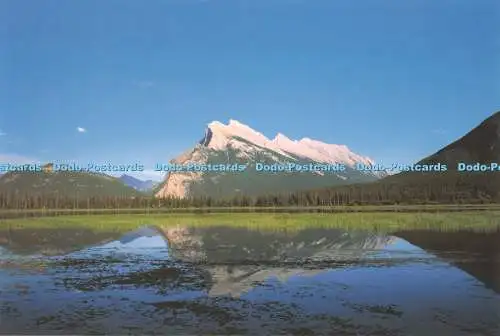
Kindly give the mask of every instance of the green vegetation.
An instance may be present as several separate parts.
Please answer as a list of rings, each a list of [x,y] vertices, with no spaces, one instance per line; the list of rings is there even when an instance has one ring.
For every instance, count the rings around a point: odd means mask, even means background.
[[[0,208],[6,208],[15,206],[19,208],[31,206],[34,207],[41,207],[49,200],[59,206],[65,207],[72,206],[76,200],[83,199],[89,199],[96,196],[101,197],[117,196],[128,197],[139,196],[143,194],[132,188],[127,186],[117,178],[103,174],[86,172],[43,172],[8,172],[0,177]]]
[[[416,172],[406,172],[388,177],[376,182],[328,188],[294,193],[298,204],[347,204],[356,205],[367,204],[371,205],[394,204],[482,204],[500,203],[500,174],[488,172],[478,173],[466,173],[453,171],[428,173]]]
[[[500,226],[500,211],[485,211],[483,212],[436,213],[358,213],[316,214],[304,213],[294,214],[284,213],[280,214],[264,213],[228,213],[188,214],[138,215],[95,215],[89,216],[83,215],[0,220],[0,229],[6,228],[14,229],[19,228],[88,228],[93,230],[120,231],[128,231],[144,225],[154,225],[163,227],[180,226],[208,226],[221,225],[270,230],[296,230],[313,227],[338,228],[349,230],[362,229],[389,232],[414,229],[459,230],[497,230]]]
[[[253,206],[239,207],[218,207],[214,206],[208,207],[190,207],[188,204],[184,207],[170,207],[166,206],[156,207],[145,207],[141,208],[129,207],[105,208],[47,209],[6,209],[0,210],[0,218],[6,219],[11,218],[74,215],[123,214],[143,214],[150,215],[154,214],[187,213],[283,213],[332,213],[355,212],[430,212],[473,211],[500,210],[500,204],[440,204],[418,205],[372,205],[350,206],[341,205],[337,206],[310,206],[306,207],[296,206],[285,206],[273,207],[263,206],[257,207]]]
[[[344,185],[348,183],[375,181],[376,177],[363,174],[350,168],[344,173],[350,177],[347,181],[334,174],[330,173],[323,175],[301,172],[262,173],[255,170],[255,162],[274,164],[278,162],[294,162],[300,164],[318,163],[292,155],[287,157],[273,151],[254,144],[243,138],[237,136],[233,138],[255,150],[250,157],[241,157],[240,149],[229,146],[225,151],[219,151],[200,146],[185,154],[179,161],[188,160],[192,153],[197,152],[202,156],[207,158],[206,164],[236,163],[250,166],[245,171],[238,173],[205,172],[200,180],[190,185],[189,194],[198,199],[225,200],[220,202],[231,204],[233,200],[243,206],[239,200],[244,197],[248,198],[248,204],[256,203],[251,200],[262,194],[273,192],[289,193],[295,190],[305,190],[337,185]],[[160,184],[156,191],[162,188]]]
[[[257,196],[251,196],[241,195],[226,199],[209,197],[185,198],[168,197],[160,199],[142,195],[132,189],[133,196],[126,193],[112,195],[107,193],[83,194],[77,193],[73,195],[41,194],[34,192],[24,193],[1,190],[0,195],[0,209],[8,210],[59,209],[97,210],[102,209],[161,209],[226,208],[315,208],[341,207],[348,206],[372,206],[393,205],[397,206],[446,204],[460,206],[468,204],[486,205],[495,203],[500,205],[500,197],[496,188],[500,177],[494,178],[494,174],[480,175],[475,178],[467,177],[465,173],[455,179],[451,176],[450,183],[445,183],[449,177],[424,176],[418,172],[419,177],[417,183],[406,177],[378,182],[324,189]],[[455,182],[457,187],[452,187]]]

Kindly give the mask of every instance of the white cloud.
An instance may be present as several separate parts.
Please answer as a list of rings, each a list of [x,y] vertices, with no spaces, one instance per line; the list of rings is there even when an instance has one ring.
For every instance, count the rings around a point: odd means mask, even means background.
[[[4,136],[7,134],[5,133],[4,133],[1,129],[0,132],[0,136]]]
[[[84,133],[88,131],[84,128],[82,127],[77,127],[77,131],[80,133]]]

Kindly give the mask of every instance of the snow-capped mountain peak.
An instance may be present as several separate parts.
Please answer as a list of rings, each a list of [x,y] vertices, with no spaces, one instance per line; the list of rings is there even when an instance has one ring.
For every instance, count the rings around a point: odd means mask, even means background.
[[[293,141],[292,142],[294,141],[292,140],[283,134],[281,133],[277,133],[275,137],[272,141],[275,143],[281,143]]]
[[[298,143],[304,146],[309,148],[315,152],[315,157],[320,160],[324,160],[327,162],[341,162],[353,166],[357,163],[361,163],[365,164],[370,165],[374,163],[372,159],[357,154],[352,152],[346,145],[328,144],[324,143],[320,141],[307,138],[302,138]]]
[[[336,185],[373,181],[381,178],[381,174],[358,170],[355,166],[356,162],[371,163],[370,159],[351,152],[347,146],[330,144],[308,138],[292,140],[280,132],[271,140],[263,134],[236,120],[230,119],[227,124],[217,121],[210,122],[207,126],[204,138],[195,146],[172,160],[175,164],[228,164],[245,167],[243,171],[222,170],[169,172],[155,195],[160,198],[172,196],[179,197],[195,196],[230,197],[237,195],[257,195],[272,192],[288,192],[294,190],[317,188]],[[285,163],[294,164],[298,167],[307,167],[311,164],[324,163],[351,165],[351,169],[328,169],[324,172],[299,168],[291,171],[279,172],[268,169],[262,169],[263,165],[271,167],[283,167]]]
[[[321,162],[332,163],[344,163],[353,167],[356,163],[373,164],[373,162],[370,158],[361,156],[350,151],[348,147],[344,145],[328,144],[307,137],[300,140],[292,140],[280,133],[272,140],[279,148],[291,154]]]
[[[261,133],[242,123],[234,119],[230,119],[227,125],[217,121],[209,123],[205,138],[201,143],[207,147],[216,150],[225,150],[228,145],[238,148],[247,147],[242,145],[240,139],[243,139],[252,144],[278,153],[288,157],[292,155],[319,162],[332,163],[343,163],[353,167],[356,163],[373,164],[373,160],[369,158],[353,153],[346,145],[329,144],[306,137],[299,140],[292,140],[280,132],[271,140]]]
[[[238,148],[242,148],[241,140],[237,139],[239,138],[243,139],[250,143],[263,148],[269,149],[285,156],[289,156],[284,152],[269,139],[265,135],[238,121],[233,119],[230,119],[227,125],[224,124],[218,121],[214,121],[208,124],[208,128],[205,137],[201,143],[207,147],[216,150],[223,150],[227,149],[228,145]]]

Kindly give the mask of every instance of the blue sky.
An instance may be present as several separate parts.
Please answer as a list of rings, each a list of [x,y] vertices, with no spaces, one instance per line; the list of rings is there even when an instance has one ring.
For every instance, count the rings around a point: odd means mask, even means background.
[[[206,124],[213,120],[237,119],[272,138],[279,131],[292,138],[310,137],[330,143],[346,144],[354,151],[383,162],[412,162],[435,151],[463,134],[500,108],[500,6],[497,1],[430,0],[382,1],[287,0],[211,1],[43,0],[2,0],[0,7],[0,160],[70,160],[127,163],[138,160],[148,165],[164,162],[195,144],[203,135]]]

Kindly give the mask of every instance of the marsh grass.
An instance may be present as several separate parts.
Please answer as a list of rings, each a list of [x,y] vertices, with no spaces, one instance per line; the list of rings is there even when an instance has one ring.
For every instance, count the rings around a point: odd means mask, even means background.
[[[381,232],[390,232],[420,229],[447,231],[469,230],[482,232],[499,230],[500,224],[500,211],[486,211],[476,212],[407,213],[368,213],[364,212],[354,213],[230,213],[212,213],[156,214],[80,215],[49,217],[9,219],[0,220],[0,229],[39,228],[86,228],[98,231],[103,230],[125,232],[146,225],[152,225],[164,227],[187,226],[191,227],[210,226],[221,226],[244,227],[252,229],[278,231],[292,231],[310,228],[336,228],[348,230],[367,230]]]

